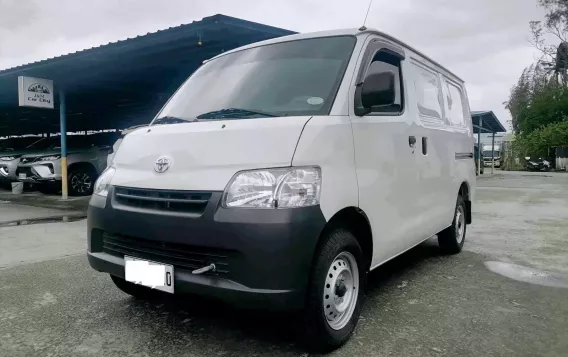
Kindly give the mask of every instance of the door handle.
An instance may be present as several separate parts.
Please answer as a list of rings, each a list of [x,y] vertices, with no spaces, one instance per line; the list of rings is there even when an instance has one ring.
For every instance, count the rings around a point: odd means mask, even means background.
[[[409,144],[409,147],[414,148],[415,148],[416,144],[416,137],[414,136],[409,136],[409,141],[408,139]]]

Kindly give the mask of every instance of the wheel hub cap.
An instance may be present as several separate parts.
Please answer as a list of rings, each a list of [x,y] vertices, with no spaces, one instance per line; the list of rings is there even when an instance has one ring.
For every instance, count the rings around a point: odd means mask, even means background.
[[[348,252],[342,252],[335,258],[328,271],[324,288],[323,301],[323,309],[328,323],[331,328],[335,330],[340,330],[349,322],[356,306],[359,289],[358,283],[359,281],[359,273],[357,263],[353,255]]]
[[[459,244],[463,241],[465,233],[465,214],[464,210],[462,206],[459,206],[457,210],[456,211],[455,223],[456,239]]]
[[[74,175],[71,179],[71,184],[75,191],[83,193],[88,191],[90,188],[92,183],[89,175],[82,173],[84,174]]]

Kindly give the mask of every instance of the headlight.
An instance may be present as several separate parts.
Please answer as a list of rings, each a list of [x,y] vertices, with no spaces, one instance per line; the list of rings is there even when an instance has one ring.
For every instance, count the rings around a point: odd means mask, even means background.
[[[12,156],[6,156],[4,157],[0,157],[0,161],[11,161],[16,159],[16,157]]]
[[[52,161],[60,159],[61,156],[59,155],[55,155],[53,156],[48,156],[42,157],[38,160],[43,161]]]
[[[247,171],[238,173],[232,178],[223,195],[223,206],[228,207],[255,208],[289,208],[311,206],[319,204],[321,185],[321,169],[316,167],[301,167],[299,168],[273,169]]]
[[[110,167],[105,170],[97,180],[95,183],[94,189],[93,193],[100,196],[105,197],[107,197],[110,186],[110,183],[115,173],[115,171],[114,167]]]

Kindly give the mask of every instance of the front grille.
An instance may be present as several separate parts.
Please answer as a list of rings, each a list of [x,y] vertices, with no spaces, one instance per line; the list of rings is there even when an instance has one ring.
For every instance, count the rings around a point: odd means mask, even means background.
[[[18,167],[16,170],[16,175],[25,174],[27,178],[35,178],[39,177],[35,171],[32,167]]]
[[[230,262],[236,258],[237,252],[228,250],[213,249],[200,247],[191,246],[183,244],[134,238],[110,234],[105,231],[102,235],[102,251],[115,256],[123,257],[125,255],[162,263],[172,265],[178,269],[186,270],[190,271],[204,267],[211,264],[215,264],[216,271],[208,274],[217,275],[225,275],[229,273]]]
[[[144,209],[162,211],[174,213],[182,213],[194,215],[200,215],[204,212],[211,197],[211,192],[178,191],[156,190],[119,187],[115,187],[115,198],[118,203],[122,205]]]

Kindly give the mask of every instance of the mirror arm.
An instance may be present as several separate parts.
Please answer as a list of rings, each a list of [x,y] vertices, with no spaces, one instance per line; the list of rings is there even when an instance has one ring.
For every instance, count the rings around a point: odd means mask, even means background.
[[[371,109],[369,108],[359,107],[355,107],[354,110],[355,115],[358,116],[363,116],[367,114],[371,113]]]

